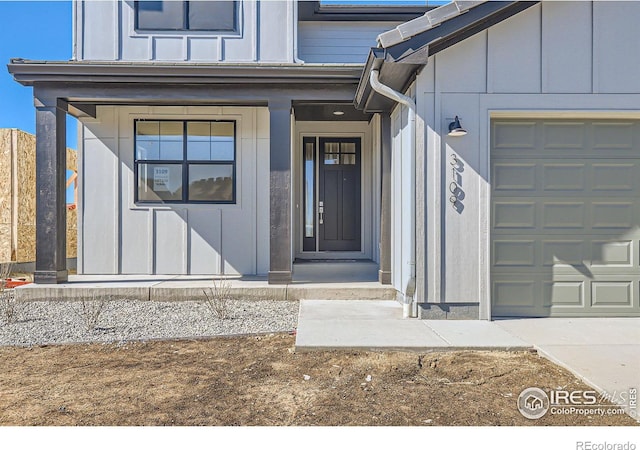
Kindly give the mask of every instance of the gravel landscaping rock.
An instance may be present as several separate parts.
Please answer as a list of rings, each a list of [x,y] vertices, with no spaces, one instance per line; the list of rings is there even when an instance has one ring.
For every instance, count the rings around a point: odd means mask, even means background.
[[[107,301],[93,329],[88,330],[81,302],[54,301],[46,302],[28,302],[17,305],[17,320],[9,324],[0,316],[0,346],[27,346],[49,344],[84,342],[102,342],[109,343],[126,341],[207,337],[211,336],[277,332],[290,332],[297,326],[298,301],[253,301],[235,300],[230,306],[228,319],[220,320],[204,303],[195,301],[173,302],[139,301]]]

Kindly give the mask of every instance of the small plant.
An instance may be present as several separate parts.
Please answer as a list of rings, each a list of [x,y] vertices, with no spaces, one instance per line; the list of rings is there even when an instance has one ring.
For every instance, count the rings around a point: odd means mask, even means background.
[[[231,294],[231,284],[229,280],[225,278],[219,280],[213,279],[213,288],[203,289],[205,297],[205,304],[213,316],[221,320],[229,318],[233,301]]]
[[[13,263],[0,263],[0,308],[2,316],[6,324],[14,323],[17,318],[17,304],[15,299],[14,290],[6,288],[7,280],[11,275],[13,268]]]
[[[97,327],[98,323],[108,301],[108,296],[105,295],[99,292],[92,292],[90,298],[83,297],[78,306],[74,308],[75,313],[82,321],[87,331],[92,331]]]

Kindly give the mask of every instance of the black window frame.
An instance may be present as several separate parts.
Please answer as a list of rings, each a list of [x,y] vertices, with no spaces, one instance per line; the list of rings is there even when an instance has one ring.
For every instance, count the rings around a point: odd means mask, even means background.
[[[134,119],[134,140],[133,146],[134,158],[134,203],[143,205],[184,204],[228,204],[233,205],[237,204],[237,123],[235,120],[221,119],[217,120],[191,119],[157,119],[149,118],[147,119]],[[137,144],[137,127],[139,122],[181,122],[183,131],[182,138],[183,155],[182,160],[138,159]],[[188,160],[188,123],[233,123],[233,160]],[[152,200],[139,200],[139,184],[138,169],[140,164],[182,164],[182,198],[179,200],[164,200],[160,199]],[[188,196],[189,188],[189,165],[232,165],[232,175],[233,179],[231,200],[189,200]]]
[[[150,32],[157,31],[168,32],[172,31],[176,32],[213,33],[238,33],[238,0],[230,0],[233,4],[233,28],[223,28],[219,27],[215,28],[207,29],[200,28],[196,29],[191,29],[189,26],[189,0],[182,0],[182,28],[176,28],[148,27],[141,28],[139,24],[139,6],[140,0],[136,0],[134,3],[134,22],[136,31],[145,32]]]

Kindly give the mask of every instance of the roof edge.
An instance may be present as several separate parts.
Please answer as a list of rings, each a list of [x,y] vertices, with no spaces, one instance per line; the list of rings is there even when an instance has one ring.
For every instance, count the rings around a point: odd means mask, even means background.
[[[18,59],[12,59],[7,67],[14,80],[26,86],[30,86],[37,82],[77,82],[81,81],[100,82],[139,82],[162,83],[168,82],[227,83],[241,84],[254,82],[267,83],[358,83],[362,69],[362,64],[296,64],[292,63],[270,64],[241,63],[237,64],[188,63],[128,62],[93,61],[37,61]]]
[[[539,3],[540,0],[534,1],[484,1],[467,10],[462,14],[455,14],[437,25],[390,46],[371,49],[356,91],[354,106],[366,112],[387,112],[393,107],[394,103],[383,98],[370,87],[369,76],[371,70],[380,69],[381,82],[396,90],[405,89],[408,84],[426,64],[429,57],[525,10]]]

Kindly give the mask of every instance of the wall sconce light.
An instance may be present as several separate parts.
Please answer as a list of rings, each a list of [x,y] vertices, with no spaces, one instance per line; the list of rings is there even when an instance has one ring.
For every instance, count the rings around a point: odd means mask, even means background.
[[[461,127],[460,121],[458,116],[455,116],[455,117],[454,121],[450,123],[448,128],[449,128],[448,136],[456,137],[457,136],[463,136],[467,134],[467,131]]]

